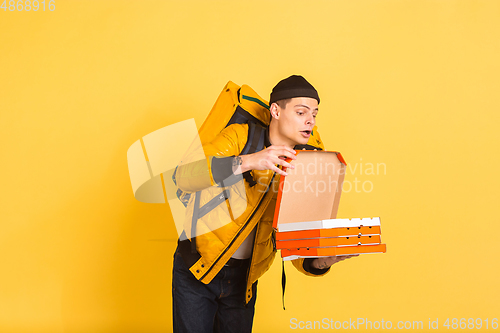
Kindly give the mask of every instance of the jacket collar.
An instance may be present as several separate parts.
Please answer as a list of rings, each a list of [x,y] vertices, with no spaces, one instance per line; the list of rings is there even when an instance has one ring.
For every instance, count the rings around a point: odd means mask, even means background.
[[[266,127],[264,140],[265,148],[267,148],[271,145],[269,137],[269,127],[270,126]],[[305,147],[308,147],[308,145],[297,145],[293,148],[295,149],[299,149],[300,150]]]

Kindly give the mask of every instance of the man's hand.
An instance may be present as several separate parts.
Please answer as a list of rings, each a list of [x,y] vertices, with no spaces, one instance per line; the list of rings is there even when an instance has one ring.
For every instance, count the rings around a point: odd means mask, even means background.
[[[233,163],[233,172],[235,175],[243,173],[250,170],[271,170],[281,175],[287,176],[287,173],[277,167],[276,165],[280,165],[289,168],[294,168],[293,165],[285,161],[286,158],[296,159],[296,153],[292,148],[285,146],[272,146],[253,154],[236,156]]]
[[[312,261],[311,265],[313,268],[320,269],[325,269],[336,263],[350,258],[359,256],[359,254],[355,254],[357,255],[336,256],[317,258]]]

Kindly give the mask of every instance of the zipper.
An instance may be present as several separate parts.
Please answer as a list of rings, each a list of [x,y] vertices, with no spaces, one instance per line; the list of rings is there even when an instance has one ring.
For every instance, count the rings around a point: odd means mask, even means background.
[[[210,273],[210,272],[213,268],[218,262],[232,246],[236,240],[246,228],[248,225],[248,223],[245,223],[245,224],[236,235],[230,243],[217,259],[214,262],[211,266],[200,279],[201,280]],[[247,222],[251,220],[261,205],[263,201],[264,200],[261,200],[258,205],[252,213],[250,217],[248,218]],[[276,173],[273,173],[273,175],[269,184],[265,192],[264,191],[263,199],[269,190],[272,185],[274,178]],[[252,256],[253,258],[253,254],[252,252]]]

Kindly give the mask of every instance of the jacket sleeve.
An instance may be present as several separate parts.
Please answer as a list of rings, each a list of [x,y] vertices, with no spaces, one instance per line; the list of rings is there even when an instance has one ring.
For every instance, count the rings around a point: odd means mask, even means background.
[[[200,159],[190,162],[181,163],[177,168],[175,176],[178,188],[186,192],[194,192],[199,191],[214,185],[220,185],[222,181],[233,176],[232,167],[234,156],[238,156],[245,144],[248,131],[248,125],[244,124],[234,124],[227,127],[218,134],[210,143],[203,145],[204,159]]]

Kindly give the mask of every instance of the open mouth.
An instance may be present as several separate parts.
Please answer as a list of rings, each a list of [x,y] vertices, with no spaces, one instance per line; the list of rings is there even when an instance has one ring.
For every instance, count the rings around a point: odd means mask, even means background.
[[[305,130],[303,131],[300,132],[306,135],[310,135],[311,134],[311,130]]]

